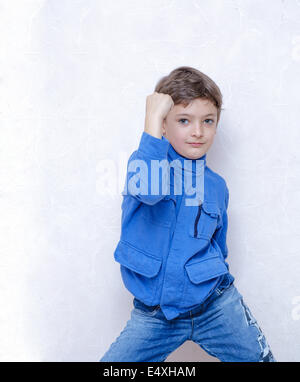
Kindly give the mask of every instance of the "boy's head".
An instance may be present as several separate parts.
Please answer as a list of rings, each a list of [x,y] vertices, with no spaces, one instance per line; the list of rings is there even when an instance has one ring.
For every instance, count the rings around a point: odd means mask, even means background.
[[[169,141],[175,150],[181,155],[189,159],[198,159],[206,153],[212,144],[220,117],[222,102],[222,95],[218,86],[208,76],[194,68],[183,66],[173,70],[168,76],[166,76],[160,79],[155,88],[156,92],[168,94],[172,97],[175,106],[170,110],[163,123],[163,134]],[[202,143],[200,146],[191,145],[192,142]]]

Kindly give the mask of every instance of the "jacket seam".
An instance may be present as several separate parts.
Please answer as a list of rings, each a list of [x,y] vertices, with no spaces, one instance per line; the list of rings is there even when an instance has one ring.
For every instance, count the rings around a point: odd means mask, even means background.
[[[147,256],[148,257],[152,258],[161,262],[163,260],[160,258],[158,258],[147,252],[136,247],[125,240],[121,239],[119,240],[124,243],[126,244],[124,245],[127,245],[137,251]]]
[[[217,258],[221,260],[219,256],[213,256],[211,257],[197,261],[193,262],[189,264],[185,264],[185,267],[187,267],[191,266],[195,264],[201,263],[209,260]]]
[[[214,278],[222,275],[228,273],[228,272],[229,271],[225,272],[221,271],[223,272],[219,272],[212,275],[209,276],[211,277],[204,279],[200,279],[202,280],[198,282],[190,280],[195,284],[201,284],[201,283],[206,281],[211,280]]]

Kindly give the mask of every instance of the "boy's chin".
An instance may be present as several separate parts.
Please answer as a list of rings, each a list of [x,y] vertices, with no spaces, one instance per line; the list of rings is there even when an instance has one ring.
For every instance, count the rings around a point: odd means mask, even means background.
[[[190,153],[186,153],[186,155],[183,154],[183,156],[187,157],[186,158],[195,160],[200,158],[206,153],[202,152],[200,153],[196,153],[192,154]]]

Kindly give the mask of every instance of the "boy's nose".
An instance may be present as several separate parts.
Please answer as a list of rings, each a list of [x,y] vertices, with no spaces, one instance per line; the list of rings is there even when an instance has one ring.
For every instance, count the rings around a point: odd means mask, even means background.
[[[193,130],[192,135],[195,136],[199,137],[203,135],[203,126],[202,128],[201,124],[199,124],[195,126]]]

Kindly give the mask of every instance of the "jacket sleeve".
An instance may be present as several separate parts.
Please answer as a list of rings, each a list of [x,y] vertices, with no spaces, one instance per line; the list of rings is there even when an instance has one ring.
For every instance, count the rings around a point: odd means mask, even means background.
[[[222,212],[221,219],[222,224],[220,226],[215,232],[213,236],[220,248],[224,257],[224,261],[227,258],[228,254],[228,250],[226,241],[227,237],[228,221],[228,214],[227,214],[229,199],[229,191],[227,186],[226,184],[225,193],[225,207]]]
[[[154,205],[164,198],[169,192],[169,188],[162,190],[162,183],[169,187],[170,166],[167,157],[169,142],[167,139],[160,139],[151,135],[144,131],[143,131],[139,145],[138,150],[134,151],[129,158],[127,166],[127,171],[125,181],[125,185],[121,195],[131,195],[139,201],[149,205]],[[151,167],[155,167],[161,160],[163,166],[162,170],[155,171],[155,169],[151,171]],[[159,176],[161,172],[163,176]]]

